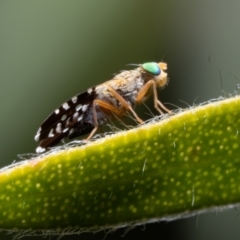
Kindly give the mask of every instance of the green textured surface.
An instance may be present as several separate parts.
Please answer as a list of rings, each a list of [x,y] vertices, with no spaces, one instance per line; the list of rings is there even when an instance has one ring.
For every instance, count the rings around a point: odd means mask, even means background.
[[[9,229],[13,228],[24,229],[51,229],[71,227],[89,227],[115,225],[128,222],[135,222],[155,218],[160,218],[175,214],[193,211],[240,202],[240,160],[239,141],[240,113],[239,109],[240,101],[239,96],[228,100],[221,101],[192,109],[156,123],[145,125],[132,130],[116,134],[86,145],[53,153],[44,157],[31,160],[0,173],[0,228]]]

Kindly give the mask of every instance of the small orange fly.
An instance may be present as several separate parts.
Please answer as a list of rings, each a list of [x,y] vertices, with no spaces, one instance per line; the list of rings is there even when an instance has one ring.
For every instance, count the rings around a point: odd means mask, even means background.
[[[153,92],[154,106],[159,113],[163,115],[163,110],[168,113],[172,112],[159,101],[157,93],[157,87],[164,87],[168,81],[167,74],[165,71],[167,68],[167,64],[163,62],[158,63],[154,62],[146,62],[148,63],[141,64],[135,69],[127,71],[123,71],[110,80],[89,89],[73,97],[64,103],[51,114],[48,117],[41,125],[35,136],[35,141],[40,141],[39,146],[35,151],[39,153],[45,151],[47,148],[52,147],[59,143],[62,139],[67,138],[71,139],[85,134],[89,134],[86,140],[88,140],[94,135],[98,128],[100,126],[104,124],[110,119],[119,118],[123,117],[126,112],[131,112],[139,123],[143,123],[142,119],[138,117],[137,113],[132,109],[138,104],[144,102]]]

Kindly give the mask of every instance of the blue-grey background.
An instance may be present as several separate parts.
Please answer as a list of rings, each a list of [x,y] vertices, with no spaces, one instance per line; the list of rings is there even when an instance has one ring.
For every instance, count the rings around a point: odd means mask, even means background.
[[[0,148],[0,167],[4,166],[14,161],[19,153],[30,153],[35,151],[36,145],[33,138],[39,125],[46,116],[63,102],[74,95],[104,81],[109,79],[116,73],[127,68],[129,63],[142,63],[148,61],[167,61],[169,68],[169,72],[170,84],[158,94],[163,103],[170,103],[183,107],[215,98],[221,95],[221,79],[225,92],[233,92],[238,82],[232,74],[240,78],[240,0],[184,0],[180,1],[174,0],[118,0],[114,1],[106,0],[97,1],[91,0],[50,1],[14,0],[10,1],[0,0],[0,7]],[[235,209],[222,213],[211,213],[167,223],[147,225],[144,231],[142,226],[132,230],[122,238],[123,231],[108,235],[107,239],[193,239],[239,239],[240,233],[240,222],[239,211]],[[103,234],[98,235],[84,235],[81,239],[102,239]],[[5,240],[12,238],[1,233],[0,238]],[[62,239],[80,239],[78,236]],[[41,239],[34,236],[32,239]]]

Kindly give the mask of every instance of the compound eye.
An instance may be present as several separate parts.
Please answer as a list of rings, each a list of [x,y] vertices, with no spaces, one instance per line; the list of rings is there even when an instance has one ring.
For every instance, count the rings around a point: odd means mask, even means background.
[[[146,71],[153,75],[157,75],[156,76],[160,74],[161,72],[161,70],[158,64],[154,62],[150,62],[142,64],[142,68]]]

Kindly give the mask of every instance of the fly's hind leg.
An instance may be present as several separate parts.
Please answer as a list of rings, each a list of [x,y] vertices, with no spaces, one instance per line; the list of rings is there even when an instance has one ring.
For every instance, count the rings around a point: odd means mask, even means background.
[[[136,101],[137,103],[141,103],[142,100],[145,95],[146,95],[150,88],[151,87],[153,88],[154,102],[154,106],[157,111],[161,114],[165,113],[161,110],[161,108],[167,112],[167,113],[171,113],[171,110],[170,110],[164,106],[158,98],[157,93],[157,89],[156,84],[154,80],[150,80],[145,84],[139,92],[137,96]]]
[[[95,133],[97,130],[99,126],[97,116],[96,106],[98,105],[99,106],[102,108],[105,108],[107,110],[112,111],[110,112],[117,114],[115,115],[120,115],[121,113],[121,111],[112,105],[104,101],[97,99],[93,101],[93,119],[94,127],[93,129],[89,135],[85,140],[86,141],[87,141],[92,138],[92,137]]]
[[[98,123],[96,107],[97,105],[100,106],[100,107],[110,111],[110,112],[114,113],[118,116],[121,116],[123,112],[123,109],[119,109],[114,106],[113,105],[101,100],[97,99],[93,101],[93,117],[94,127],[93,129],[87,138],[87,139],[84,140],[88,141],[94,135],[98,128]],[[131,111],[134,116],[138,122],[142,124],[143,122],[144,121],[140,118],[138,116],[129,103],[118,93],[112,88],[110,87],[108,87],[109,92],[111,93],[113,97],[117,99],[122,105],[122,107],[128,111]]]
[[[112,88],[110,87],[108,87],[108,89],[113,96],[114,97],[121,103],[124,108],[132,113],[136,119],[140,124],[143,124],[143,120],[142,119],[138,117],[137,113],[136,113],[128,102],[117,92]]]

